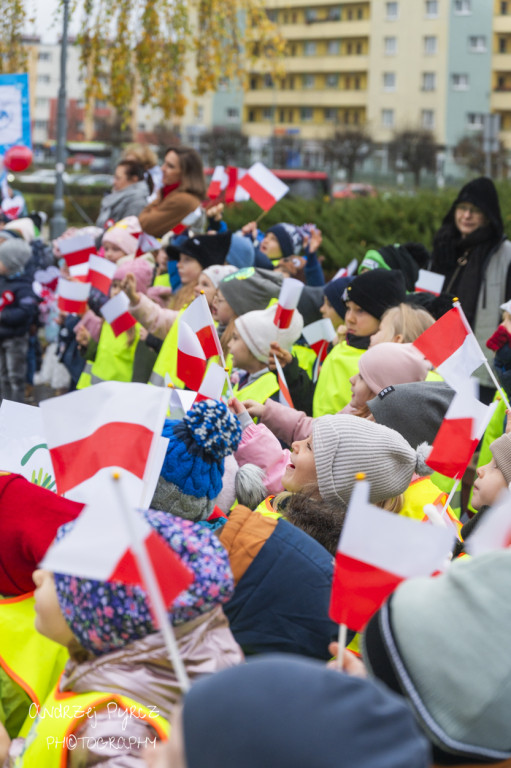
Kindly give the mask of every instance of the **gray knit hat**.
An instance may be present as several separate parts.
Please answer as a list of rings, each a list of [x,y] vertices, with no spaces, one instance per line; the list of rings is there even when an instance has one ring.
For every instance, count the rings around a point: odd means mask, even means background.
[[[424,442],[432,444],[455,393],[453,389],[444,382],[427,381],[406,383],[388,387],[383,390],[374,398],[370,400],[367,404],[376,422],[399,432],[414,448]]]
[[[282,348],[289,350],[301,335],[303,328],[303,318],[297,309],[293,313],[291,323],[287,329],[279,329],[274,323],[277,305],[275,304],[265,309],[246,313],[235,319],[236,329],[254,357],[261,362],[266,362],[270,352],[270,345],[271,341],[277,341]]]
[[[0,261],[5,267],[7,271],[7,275],[13,275],[19,272],[22,272],[25,266],[31,257],[32,253],[30,245],[21,239],[10,238],[6,240],[0,240]]]
[[[511,483],[511,434],[504,434],[490,444],[490,450],[497,466],[497,467],[501,472],[507,484]]]
[[[435,764],[453,763],[452,755],[456,755],[458,763],[482,763],[506,760],[511,757],[511,655],[508,650],[511,625],[509,586],[511,579],[511,549],[506,549],[455,561],[444,574],[436,578],[414,578],[401,584],[391,598],[369,622],[363,636],[363,658],[370,671],[405,696],[419,723],[433,745]]]
[[[218,287],[224,297],[236,315],[240,316],[248,312],[265,309],[272,298],[278,298],[284,277],[280,273],[253,267],[249,267],[240,270],[222,280]]]
[[[326,501],[335,501],[339,498],[348,503],[354,485],[356,473],[364,472],[370,485],[370,501],[376,503],[398,495],[407,489],[414,473],[422,476],[432,474],[432,470],[424,463],[430,447],[424,443],[416,450],[396,431],[356,416],[342,414],[322,416],[314,420],[312,432],[313,446],[320,496]]]

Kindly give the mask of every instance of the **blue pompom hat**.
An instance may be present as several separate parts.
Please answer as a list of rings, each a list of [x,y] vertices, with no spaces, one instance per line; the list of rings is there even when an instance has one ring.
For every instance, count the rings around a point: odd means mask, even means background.
[[[215,500],[222,489],[222,480],[224,469],[224,457],[234,452],[240,443],[242,431],[238,419],[230,412],[225,404],[212,400],[205,400],[194,404],[183,420],[166,420],[162,435],[170,439],[156,490],[151,504],[153,508],[165,511],[191,520],[205,520],[211,513]]]

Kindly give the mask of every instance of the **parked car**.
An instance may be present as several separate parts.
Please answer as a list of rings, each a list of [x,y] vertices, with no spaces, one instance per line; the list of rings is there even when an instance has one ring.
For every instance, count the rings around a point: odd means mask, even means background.
[[[335,199],[367,197],[377,197],[377,191],[372,185],[363,183],[334,183],[332,195]]]

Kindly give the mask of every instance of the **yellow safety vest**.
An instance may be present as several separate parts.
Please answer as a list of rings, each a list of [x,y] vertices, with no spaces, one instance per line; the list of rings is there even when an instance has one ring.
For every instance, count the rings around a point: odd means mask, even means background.
[[[240,401],[252,399],[259,403],[263,403],[274,394],[279,391],[279,384],[276,376],[273,372],[269,371],[260,376],[248,385],[238,389],[238,385],[233,386],[233,393]]]
[[[91,375],[92,371],[93,361],[87,360],[77,383],[76,389],[82,389],[87,387],[91,385]]]
[[[166,336],[154,365],[148,382],[156,386],[165,386],[165,381],[166,373],[170,378],[171,383],[176,387],[181,388],[185,388],[184,382],[177,377],[177,349],[179,324],[180,318],[185,308],[182,308]]]
[[[168,721],[162,716],[134,700],[122,695],[102,692],[90,692],[84,693],[60,692],[58,683],[49,694],[35,719],[33,718],[27,734],[23,751],[15,762],[15,768],[64,768],[68,763],[68,752],[81,745],[75,732],[86,719],[94,717],[94,712],[108,707],[114,718],[126,717],[127,728],[119,733],[119,745],[125,743],[128,748],[130,735],[129,718],[135,717],[150,724],[159,740],[167,740],[170,730]],[[87,744],[85,739],[83,744],[86,749]],[[91,734],[90,739],[96,738]]]
[[[91,372],[91,385],[105,381],[121,381],[132,382],[135,352],[139,342],[140,324],[135,325],[135,340],[129,345],[127,332],[123,332],[116,338],[109,323],[103,323],[96,355]]]
[[[263,516],[268,517],[275,519],[279,519],[283,517],[281,513],[275,510],[272,505],[272,501],[275,497],[274,495],[270,495],[263,500],[256,508],[255,512],[256,511],[263,515]]]
[[[314,366],[317,358],[316,353],[308,347],[294,344],[291,351],[296,358],[299,366],[306,371],[311,378],[312,378]]]
[[[344,408],[351,400],[351,391],[350,378],[359,371],[359,359],[366,350],[353,347],[343,341],[333,347],[333,348],[324,360],[315,389],[313,401],[313,417],[317,417],[329,414],[335,414]]]
[[[427,517],[424,513],[423,509],[425,504],[432,504],[436,506],[443,506],[448,498],[448,494],[442,491],[433,483],[429,477],[420,477],[413,481],[404,493],[404,504],[402,509],[399,514],[403,516],[412,518],[421,521],[426,521]],[[446,512],[450,519],[455,525],[458,532],[458,539],[462,525],[453,511],[448,505]]]
[[[171,287],[170,284],[170,278],[168,272],[167,273],[156,276],[153,282],[153,286],[158,286]]]
[[[35,631],[34,622],[36,617],[33,592],[19,596],[0,599],[0,664],[9,677],[23,689],[33,703],[38,706],[43,702],[56,683],[69,657],[67,649]]]

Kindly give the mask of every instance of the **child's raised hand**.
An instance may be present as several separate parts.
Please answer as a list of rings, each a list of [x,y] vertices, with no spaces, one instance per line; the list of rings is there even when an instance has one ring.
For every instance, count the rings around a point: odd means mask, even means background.
[[[271,342],[270,347],[270,354],[268,360],[268,366],[270,370],[275,371],[276,368],[274,358],[274,354],[282,367],[284,367],[292,361],[292,354],[288,351],[284,349],[276,342]]]
[[[319,248],[321,244],[322,240],[322,231],[316,228],[312,232],[308,244],[309,252],[312,253],[316,252]]]
[[[264,405],[254,400],[249,399],[243,401],[243,404],[252,418],[261,418],[264,407]]]
[[[243,235],[252,234],[252,236],[257,229],[257,223],[254,221],[248,223],[241,228],[241,231]]]
[[[77,342],[80,346],[86,347],[91,337],[90,333],[84,326],[80,326],[75,329],[75,334]]]
[[[345,648],[343,649],[342,664],[342,671],[351,676],[363,678],[367,678],[367,671],[363,662],[353,653]],[[327,664],[328,667],[339,670],[339,665],[337,657],[339,648],[339,645],[336,641],[329,644],[329,652],[336,658]]]
[[[135,277],[132,273],[128,273],[121,282],[121,288],[128,297],[132,305],[138,304],[140,300],[140,296],[136,290],[136,281]]]
[[[240,402],[237,398],[233,396],[233,397],[229,398],[228,403],[227,402],[229,408],[235,415],[239,415],[247,410],[244,405],[244,404]]]

